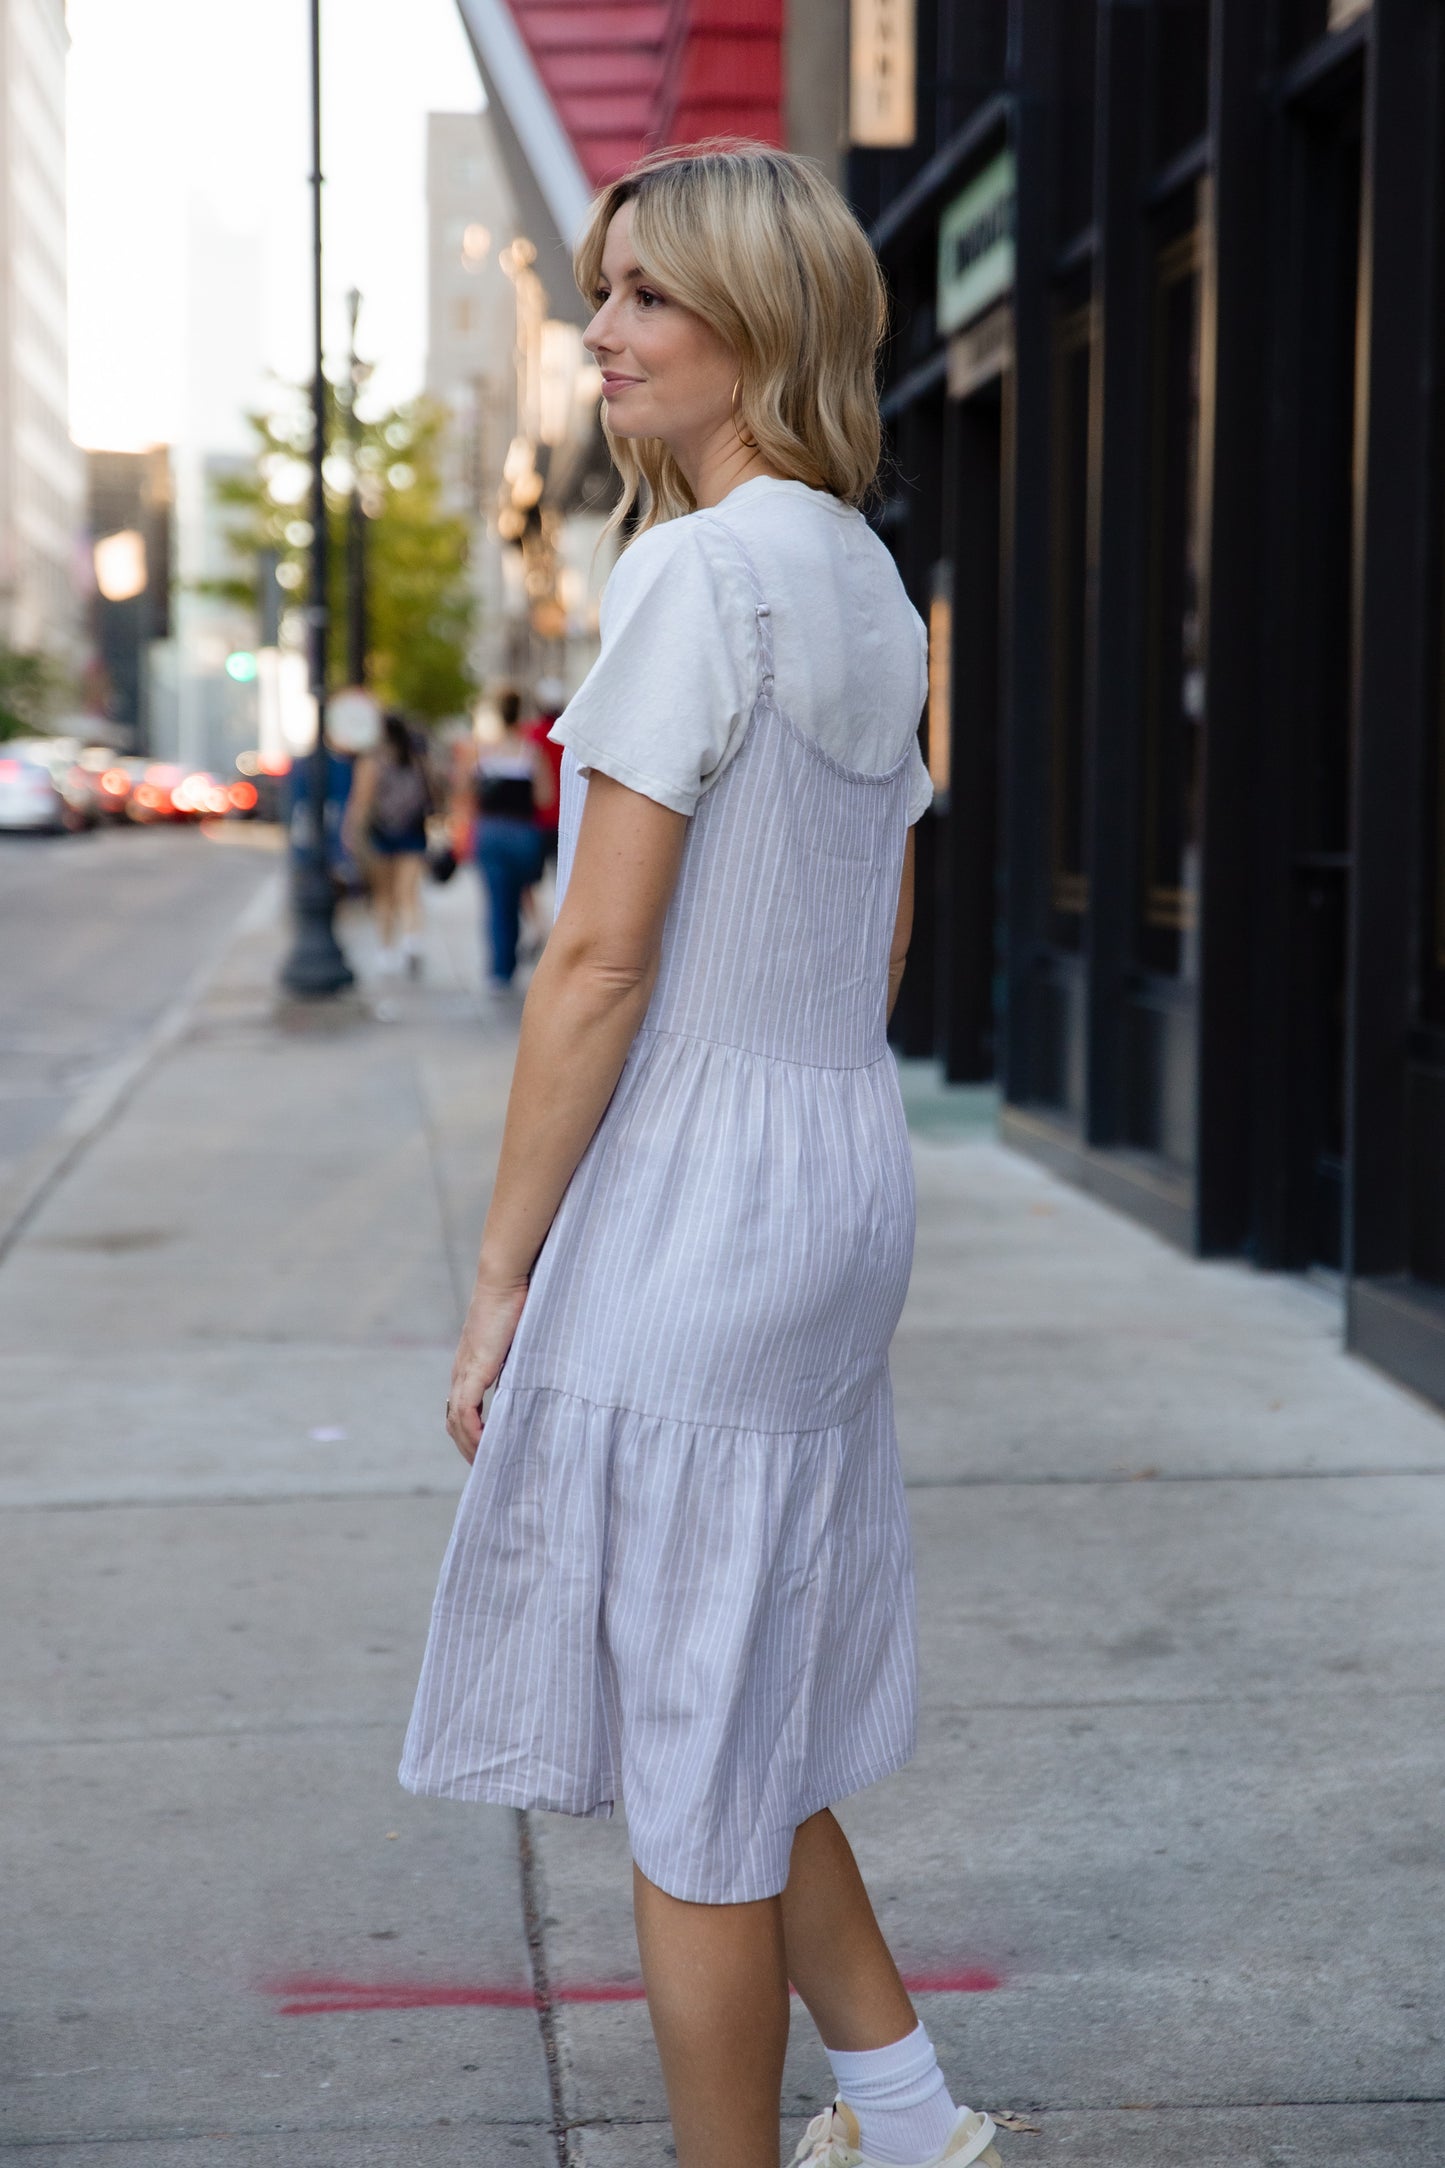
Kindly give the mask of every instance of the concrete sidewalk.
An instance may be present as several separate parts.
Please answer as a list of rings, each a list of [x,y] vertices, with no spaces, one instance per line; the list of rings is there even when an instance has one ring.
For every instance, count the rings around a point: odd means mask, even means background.
[[[440,1419],[500,1122],[515,1024],[479,996],[467,877],[434,895],[430,977],[323,1012],[275,1013],[276,926],[256,916],[195,1016],[27,1226],[0,1274],[0,1733],[5,1749],[4,2150],[66,2168],[658,2168],[671,2157],[631,1940],[624,1831],[407,1798],[393,1778],[438,1562],[462,1475]],[[924,1668],[923,1746],[912,1768],[844,1809],[882,1913],[958,2091],[1039,2126],[1006,2142],[1019,2168],[1437,2167],[1445,2158],[1440,1966],[1445,1422],[1340,1351],[1334,1303],[1311,1286],[1188,1261],[993,1144],[978,1101],[941,1093],[910,1074],[920,1189],[919,1263],[894,1365],[919,1552]],[[789,2059],[786,2144],[827,2093],[826,2065],[801,2013]]]

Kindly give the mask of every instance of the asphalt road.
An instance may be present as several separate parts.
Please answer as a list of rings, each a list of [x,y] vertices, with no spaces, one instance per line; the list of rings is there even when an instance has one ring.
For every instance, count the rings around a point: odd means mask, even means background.
[[[0,836],[0,1185],[51,1132],[78,1094],[134,1049],[171,1005],[277,865],[273,831],[250,824],[227,824],[217,837],[193,828],[106,828],[73,837]]]

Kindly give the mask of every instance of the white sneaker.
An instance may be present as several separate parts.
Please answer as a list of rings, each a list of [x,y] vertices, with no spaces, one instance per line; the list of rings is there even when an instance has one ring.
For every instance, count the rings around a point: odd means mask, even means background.
[[[840,2099],[810,2123],[794,2156],[792,2168],[882,2168],[861,2150],[861,2132],[855,2112]],[[987,2115],[964,2108],[944,2150],[916,2168],[967,2168],[967,2164],[978,2163],[980,2168],[1003,2168],[992,2142],[997,2128]]]

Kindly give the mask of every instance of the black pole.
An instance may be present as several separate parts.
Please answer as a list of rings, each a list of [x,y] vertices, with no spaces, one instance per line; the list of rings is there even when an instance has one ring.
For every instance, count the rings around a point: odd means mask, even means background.
[[[365,686],[367,676],[368,637],[365,516],[360,485],[361,430],[357,415],[357,401],[365,373],[357,353],[356,338],[361,296],[354,288],[349,296],[351,339],[349,359],[349,394],[348,415],[352,473],[348,509],[347,554],[347,626],[348,682],[354,686]]]
[[[316,740],[310,763],[307,820],[297,833],[301,806],[293,802],[292,877],[294,944],[281,973],[283,985],[295,995],[310,997],[332,994],[352,983],[353,976],[333,933],[334,899],[326,846],[326,814],[329,755],[325,733],[325,711],[328,686],[328,534],[324,471],[326,448],[326,389],[323,337],[320,0],[310,0],[311,62],[313,301],[314,341],[312,475],[312,536],[309,623],[312,691],[316,708]]]

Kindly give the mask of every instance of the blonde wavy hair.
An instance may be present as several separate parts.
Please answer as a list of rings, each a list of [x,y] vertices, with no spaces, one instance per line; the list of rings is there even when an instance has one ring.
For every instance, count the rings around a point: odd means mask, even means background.
[[[886,325],[886,294],[878,260],[852,212],[818,168],[796,155],[755,141],[723,138],[652,152],[598,194],[573,256],[579,291],[595,305],[608,225],[625,202],[634,204],[631,238],[638,267],[672,298],[701,317],[738,357],[737,423],[775,472],[859,505],[870,493],[879,464],[881,439],[876,376],[878,348]],[[695,509],[694,497],[674,458],[658,438],[615,439],[604,420],[604,432],[624,489],[607,531],[620,527],[638,507],[634,533]]]

